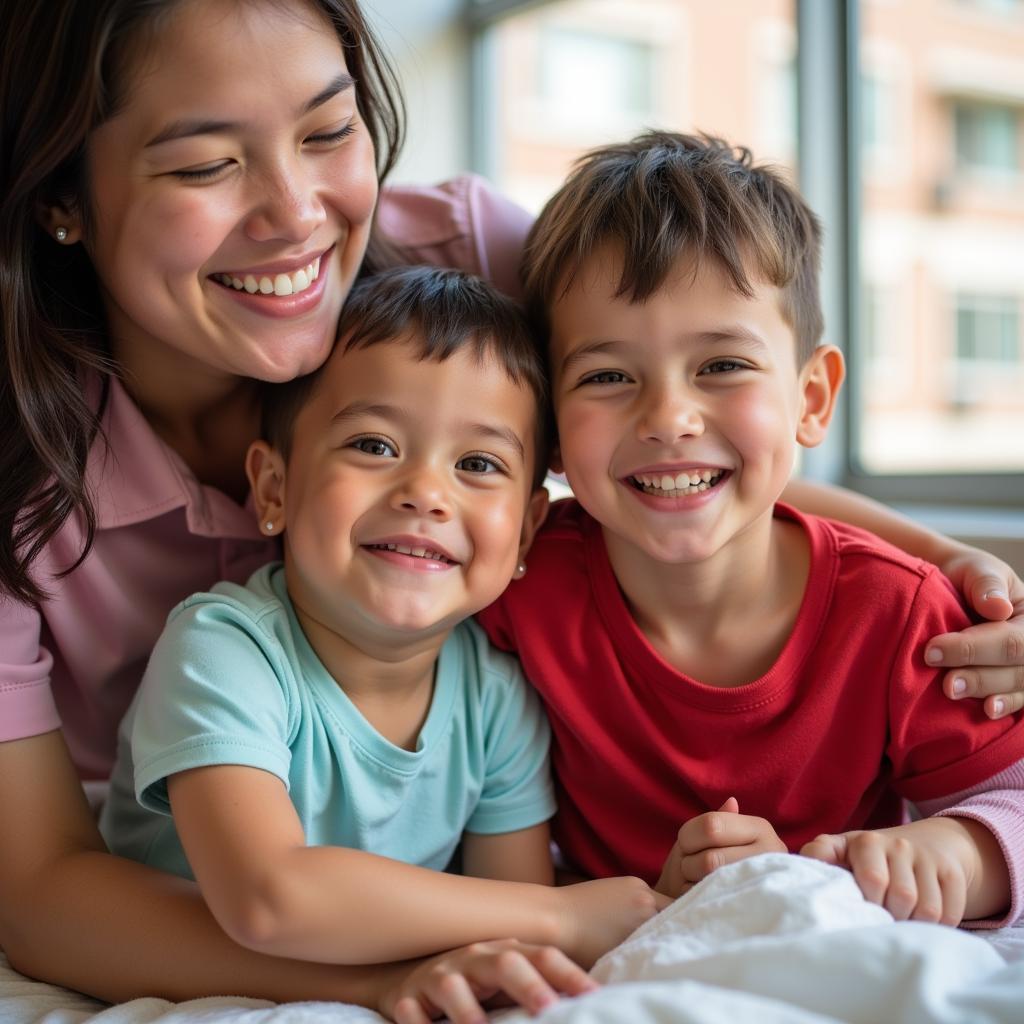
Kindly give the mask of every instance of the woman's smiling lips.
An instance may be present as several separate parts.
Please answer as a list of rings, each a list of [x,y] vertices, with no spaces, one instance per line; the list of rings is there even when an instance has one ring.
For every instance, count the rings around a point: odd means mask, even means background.
[[[411,571],[422,572],[432,572],[447,571],[457,567],[460,563],[447,549],[431,538],[408,535],[401,535],[383,538],[360,546],[374,557]]]
[[[324,295],[333,255],[336,247],[332,246],[318,254],[244,270],[213,273],[209,278],[217,287],[248,308],[264,316],[287,318],[300,315],[316,307]]]

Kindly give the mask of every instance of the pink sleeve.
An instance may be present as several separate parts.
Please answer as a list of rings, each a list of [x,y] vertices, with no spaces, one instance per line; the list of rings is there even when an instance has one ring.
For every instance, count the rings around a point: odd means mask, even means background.
[[[997,928],[1015,924],[1024,912],[1024,761],[1020,761],[979,784],[968,789],[944,798],[918,801],[917,806],[924,816],[943,816],[967,818],[985,825],[995,836],[1003,852],[1009,871],[1011,895],[1010,909],[1003,918],[963,922],[965,927],[983,929]]]
[[[486,179],[473,175],[464,175],[436,186],[392,186],[383,190],[378,208],[378,223],[385,236],[404,250],[411,261],[459,268],[486,278],[511,297],[522,298],[518,270],[524,241],[532,223],[533,216],[503,196]]]
[[[40,646],[41,617],[36,609],[7,598],[0,598],[0,742],[34,736],[59,728],[61,724],[50,688],[52,657],[48,651]]]

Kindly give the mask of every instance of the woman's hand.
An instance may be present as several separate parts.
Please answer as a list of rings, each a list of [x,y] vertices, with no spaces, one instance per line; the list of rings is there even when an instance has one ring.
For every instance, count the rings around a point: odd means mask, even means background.
[[[788,851],[768,820],[758,817],[739,814],[738,800],[730,796],[718,811],[705,813],[692,818],[682,826],[655,888],[660,893],[673,899],[677,898],[719,867],[763,853]]]
[[[1024,709],[1024,582],[1006,563],[985,551],[950,541],[935,563],[958,589],[972,610],[987,621],[960,631],[936,636],[929,642],[925,655],[928,664],[947,669],[943,682],[944,691],[951,699],[984,698],[984,711],[990,718],[997,719]]]
[[[562,952],[550,946],[532,945],[510,939],[477,943],[432,957],[418,964],[396,985],[384,993],[379,1006],[380,1012],[400,1024],[427,1024],[430,1020],[447,1016],[453,1024],[481,1024],[487,1020],[484,1006],[519,1005],[535,1015],[562,996],[576,996],[595,990],[599,986]]]

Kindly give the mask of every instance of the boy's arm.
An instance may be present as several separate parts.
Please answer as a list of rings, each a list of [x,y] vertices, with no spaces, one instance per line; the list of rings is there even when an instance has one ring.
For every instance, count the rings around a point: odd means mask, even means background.
[[[800,480],[790,480],[782,496],[784,500],[809,513],[840,520],[867,529],[914,556],[933,563],[951,580],[977,615],[990,621],[928,639],[928,651],[934,665],[947,669],[942,687],[949,698],[985,697],[985,712],[992,718],[1003,717],[1024,708],[1024,583],[1008,565],[989,553],[939,534],[879,503],[848,490]]]
[[[496,937],[555,944],[571,956],[586,963],[622,939],[657,910],[656,896],[638,879],[610,879],[562,890],[520,882],[462,877],[421,868],[360,851],[336,847],[307,847],[300,823],[281,780],[258,769],[225,765],[185,771],[168,779],[168,791],[181,840],[197,880],[215,918],[236,942],[260,952],[301,959],[349,964],[385,962],[420,956]]]
[[[533,827],[503,834],[489,835],[468,832],[464,833],[462,844],[462,860],[463,874],[473,877],[507,881],[528,882],[548,886],[554,885],[554,870],[550,847],[550,828],[546,822]]]

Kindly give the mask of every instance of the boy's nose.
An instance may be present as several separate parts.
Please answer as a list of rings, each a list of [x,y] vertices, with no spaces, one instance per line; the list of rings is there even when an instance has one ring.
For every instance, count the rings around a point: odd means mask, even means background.
[[[315,179],[310,178],[299,162],[279,167],[261,182],[261,189],[246,225],[247,234],[256,241],[284,240],[290,242],[304,242],[326,219],[326,211],[317,189]]]
[[[659,443],[670,444],[681,438],[701,435],[704,431],[704,421],[698,405],[679,392],[664,392],[659,394],[650,396],[638,422],[638,433],[642,439]]]
[[[446,521],[451,517],[452,511],[450,496],[440,476],[437,472],[425,468],[410,473],[401,481],[392,493],[392,508],[439,521]]]

